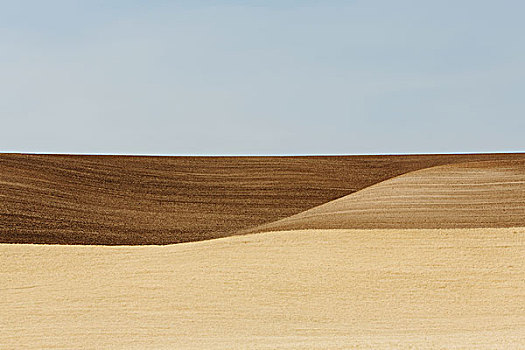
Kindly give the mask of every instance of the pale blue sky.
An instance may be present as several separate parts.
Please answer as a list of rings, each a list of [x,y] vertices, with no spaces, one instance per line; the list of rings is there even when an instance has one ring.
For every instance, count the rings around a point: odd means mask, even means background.
[[[174,1],[94,0],[0,1],[0,152],[27,152],[169,154],[338,154],[525,151],[525,26],[523,1],[420,1],[392,0],[334,1]]]

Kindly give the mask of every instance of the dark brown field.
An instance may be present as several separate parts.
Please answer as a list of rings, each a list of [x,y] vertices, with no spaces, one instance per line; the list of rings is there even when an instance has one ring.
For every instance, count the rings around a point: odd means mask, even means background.
[[[39,155],[0,154],[0,243],[90,244],[119,245],[164,244],[203,240],[232,235],[247,229],[287,217],[404,173],[439,165],[476,161],[525,159],[525,154],[427,155],[399,156],[270,157],[152,157]]]

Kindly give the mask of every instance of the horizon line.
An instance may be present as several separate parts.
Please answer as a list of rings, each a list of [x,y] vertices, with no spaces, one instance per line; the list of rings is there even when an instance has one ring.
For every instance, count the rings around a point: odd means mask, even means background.
[[[114,153],[106,152],[38,152],[0,151],[0,154],[39,155],[53,155],[76,156],[126,156],[149,157],[238,157],[310,157],[317,156],[321,157],[354,156],[407,156],[430,155],[457,155],[490,154],[504,154],[513,153],[518,154],[525,153],[525,150],[499,150],[497,151],[476,151],[454,152],[416,152],[368,153],[273,153],[269,154],[253,153],[236,153],[214,154],[197,153],[193,154],[189,153],[128,153],[116,152]]]

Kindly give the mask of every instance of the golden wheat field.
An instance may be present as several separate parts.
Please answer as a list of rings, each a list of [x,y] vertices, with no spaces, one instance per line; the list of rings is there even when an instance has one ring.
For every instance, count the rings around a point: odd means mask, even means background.
[[[525,348],[525,154],[494,154],[487,155],[249,158],[96,157],[5,155],[0,156],[0,273],[0,349],[76,348],[167,349],[520,349]]]

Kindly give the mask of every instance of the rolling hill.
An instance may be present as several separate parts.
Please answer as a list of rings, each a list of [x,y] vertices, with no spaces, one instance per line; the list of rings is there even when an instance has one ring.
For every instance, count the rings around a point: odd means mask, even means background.
[[[202,240],[228,236],[259,225],[279,220],[352,193],[387,179],[412,171],[438,165],[470,161],[524,159],[525,154],[424,155],[414,156],[346,156],[324,157],[155,157],[0,154],[0,243],[90,244],[121,245],[166,244]]]
[[[519,349],[525,346],[525,159],[519,154],[507,155],[385,157],[269,159],[259,158],[234,159],[99,157],[4,156],[2,166],[2,212],[19,213],[8,221],[2,219],[3,240],[27,239],[31,243],[89,243],[116,244],[128,240],[133,244],[161,242],[162,230],[186,225],[188,230],[206,225],[207,234],[185,236],[189,241],[250,231],[257,233],[163,246],[133,246],[0,244],[0,348],[103,348],[268,349],[349,349],[434,348]],[[250,225],[329,197],[334,190],[354,192],[286,218],[247,230],[238,221],[245,212],[267,213],[248,220]],[[173,213],[160,210],[153,230],[142,233],[148,240],[132,240],[149,221],[159,198],[165,198]],[[287,210],[275,206],[271,215],[259,208],[270,208],[273,199]],[[215,213],[210,210],[222,199],[223,207]],[[233,230],[213,233],[213,225]],[[81,229],[93,224],[91,236]],[[53,225],[64,225],[54,235]],[[195,168],[200,161],[209,168]],[[195,209],[185,211],[177,205]]]

